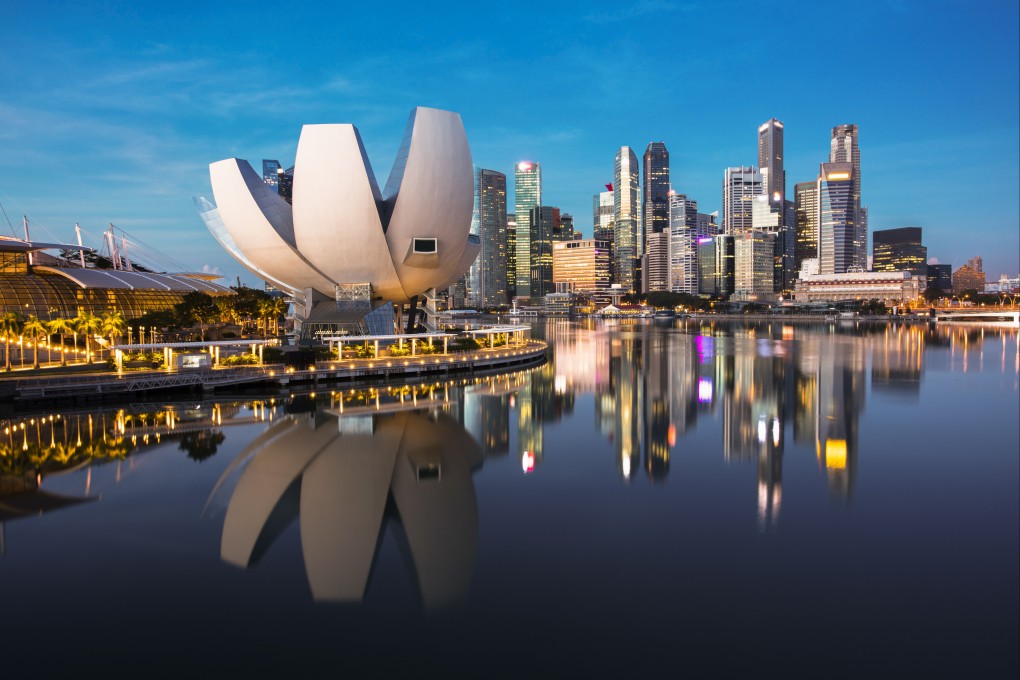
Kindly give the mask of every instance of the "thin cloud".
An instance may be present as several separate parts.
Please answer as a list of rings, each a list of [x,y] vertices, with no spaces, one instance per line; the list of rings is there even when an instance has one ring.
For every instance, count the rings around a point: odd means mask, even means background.
[[[609,24],[632,19],[654,13],[669,12],[677,11],[677,7],[672,3],[661,0],[643,0],[631,6],[611,11],[599,12],[587,15],[583,19],[588,22],[596,24]]]

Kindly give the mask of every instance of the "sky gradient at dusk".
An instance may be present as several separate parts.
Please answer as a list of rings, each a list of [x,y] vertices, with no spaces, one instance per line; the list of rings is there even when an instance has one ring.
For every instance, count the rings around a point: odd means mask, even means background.
[[[571,213],[583,234],[591,235],[591,196],[612,180],[614,154],[627,144],[640,156],[650,140],[667,143],[673,187],[697,200],[702,212],[720,210],[724,167],[756,164],[756,126],[773,116],[785,122],[787,187],[816,178],[834,124],[855,123],[860,127],[862,203],[869,208],[870,230],[920,225],[930,257],[956,267],[981,254],[990,281],[1020,271],[1018,9],[1014,0],[841,3],[760,3],[643,1],[634,3],[520,3],[453,5],[391,3],[384,12],[367,3],[328,7],[313,3],[225,3],[166,6],[139,3],[15,4],[5,9],[0,34],[5,48],[0,67],[0,144],[8,171],[0,189],[0,234],[21,236],[21,215],[27,213],[36,239],[72,241],[74,222],[96,235],[110,222],[192,270],[207,269],[260,286],[216,244],[193,209],[192,195],[211,199],[207,164],[233,155],[249,160],[258,172],[265,157],[292,164],[302,124],[352,122],[359,128],[380,184],[385,183],[410,110],[417,104],[458,111],[464,120],[475,164],[509,174],[520,159],[542,162],[545,203]]]

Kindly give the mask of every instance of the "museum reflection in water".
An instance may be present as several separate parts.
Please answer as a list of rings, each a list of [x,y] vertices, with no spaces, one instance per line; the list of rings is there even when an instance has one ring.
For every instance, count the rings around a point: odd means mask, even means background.
[[[915,326],[797,326],[780,323],[741,325],[643,322],[593,323],[549,322],[543,332],[552,347],[550,362],[531,371],[466,380],[212,403],[168,404],[150,411],[141,406],[110,411],[58,413],[0,420],[0,553],[4,522],[95,500],[88,486],[95,465],[131,465],[134,457],[171,442],[196,462],[211,458],[236,425],[260,426],[210,491],[210,499],[225,503],[220,558],[243,569],[254,566],[288,524],[299,524],[303,562],[313,596],[318,601],[361,601],[383,536],[390,530],[412,566],[420,600],[426,608],[443,607],[464,597],[474,565],[479,523],[473,476],[486,459],[515,457],[524,474],[539,474],[544,460],[559,453],[546,447],[546,426],[569,420],[588,422],[574,407],[592,403],[594,427],[613,454],[619,479],[667,483],[671,459],[702,420],[718,422],[719,456],[757,466],[758,526],[776,522],[782,505],[783,457],[789,436],[799,448],[812,450],[833,498],[847,500],[853,495],[866,393],[869,389],[911,399],[920,393],[926,347],[945,346],[948,371],[997,370],[1013,375],[1020,373],[1016,330]],[[80,470],[86,478],[80,495],[56,495],[43,490],[45,477]]]

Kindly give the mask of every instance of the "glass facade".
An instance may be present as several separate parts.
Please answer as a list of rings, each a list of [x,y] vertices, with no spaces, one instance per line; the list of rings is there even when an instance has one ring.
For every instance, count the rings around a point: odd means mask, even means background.
[[[516,238],[516,296],[532,297],[531,282],[531,233],[530,212],[533,208],[542,204],[541,167],[539,163],[525,161],[517,164],[515,171],[515,213],[517,221]]]
[[[624,290],[630,292],[637,291],[640,282],[637,276],[638,265],[643,244],[639,241],[639,216],[638,212],[639,180],[639,168],[636,156],[630,147],[622,146],[616,156],[614,166],[614,264],[615,282],[621,284]]]
[[[852,164],[848,163],[822,163],[818,180],[819,258],[819,274],[835,274],[847,272],[857,261],[855,243],[856,230],[854,219],[856,214],[853,196]]]
[[[481,251],[472,268],[470,297],[476,306],[489,307],[507,304],[507,215],[506,176],[500,172],[484,169],[477,169],[475,177],[475,215],[471,232],[479,235],[481,242]]]
[[[33,315],[44,321],[56,318],[73,318],[82,310],[99,315],[114,310],[119,311],[127,320],[138,318],[147,312],[169,310],[182,301],[186,291],[95,288],[83,288],[63,276],[27,274],[1,274],[0,279],[0,310],[18,312],[24,316]]]
[[[909,271],[916,276],[927,276],[927,249],[922,244],[922,231],[920,227],[908,227],[899,229],[879,230],[873,231],[873,271]]]

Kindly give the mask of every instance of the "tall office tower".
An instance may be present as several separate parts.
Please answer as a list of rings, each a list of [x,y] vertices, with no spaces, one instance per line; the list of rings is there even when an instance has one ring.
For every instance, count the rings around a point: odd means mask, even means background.
[[[646,265],[656,271],[654,275],[645,274],[643,278],[643,291],[660,290],[668,290],[669,246],[669,194],[670,190],[669,165],[669,154],[663,142],[650,142],[643,156],[643,167],[642,224],[639,230],[639,238],[643,238]],[[655,253],[650,252],[651,235],[667,233],[666,237],[656,239]],[[646,286],[657,286],[652,289]]]
[[[855,249],[853,267],[867,268],[867,249],[868,231],[867,209],[861,206],[861,174],[859,140],[859,132],[856,124],[846,124],[833,127],[830,149],[830,163],[842,162],[851,164],[853,180],[854,230],[853,240]]]
[[[782,212],[785,199],[785,175],[783,157],[784,125],[774,117],[758,128],[758,165],[764,177],[767,173],[768,180],[763,192],[769,196],[769,205],[778,212]]]
[[[714,259],[714,272],[715,294],[722,297],[728,297],[734,293],[735,277],[735,236],[719,233],[715,238]]]
[[[754,197],[763,194],[764,190],[762,174],[756,168],[748,166],[726,168],[723,183],[723,230],[725,234],[733,235],[750,232],[753,228],[752,217],[752,207]]]
[[[918,227],[907,227],[898,229],[878,230],[872,233],[873,243],[873,260],[872,271],[909,271],[916,276],[927,276],[928,267],[927,262],[927,249],[922,244],[922,229]]]
[[[659,232],[651,232],[647,234],[645,252],[642,259],[642,292],[649,292],[666,291],[670,290],[670,264],[671,232],[668,230]]]
[[[682,194],[671,192],[669,196],[669,231],[670,235],[669,252],[669,291],[698,294],[697,261],[698,218],[697,202]]]
[[[774,291],[774,255],[776,233],[752,231],[734,236],[734,294],[740,294],[746,297],[771,295]]]
[[[281,164],[276,160],[263,159],[262,163],[263,173],[263,179],[264,183],[272,187],[274,191],[278,191],[278,175],[282,170]]]
[[[795,233],[794,270],[800,273],[804,259],[818,258],[818,182],[814,181],[798,183],[795,186],[795,220],[796,224]]]
[[[646,234],[663,232],[669,228],[669,209],[668,196],[670,188],[669,154],[663,142],[650,142],[647,147],[643,157],[644,184],[643,189],[643,215],[644,229]]]
[[[508,212],[506,224],[506,241],[507,263],[506,277],[507,279],[507,299],[512,300],[516,295],[516,215]]]
[[[553,285],[567,284],[572,292],[587,296],[600,303],[609,303],[610,271],[610,251],[608,242],[595,239],[584,239],[553,243]]]
[[[639,168],[636,156],[630,147],[622,146],[616,156],[614,165],[614,266],[616,280],[627,292],[636,292],[640,285],[639,270],[639,260],[642,248],[639,238],[639,202]]]
[[[702,295],[715,296],[719,294],[718,283],[715,274],[716,262],[717,238],[713,237],[700,238],[697,245],[698,279],[698,292]]]
[[[833,127],[830,150],[829,163],[850,163],[852,167],[853,183],[853,198],[856,207],[860,205],[861,191],[861,183],[860,152],[858,142],[858,127],[854,124],[845,124]]]
[[[520,297],[531,297],[531,245],[530,241],[531,235],[530,213],[531,209],[542,204],[541,168],[539,163],[525,161],[517,164],[515,172],[515,214],[518,222],[516,246],[516,295]]]
[[[553,241],[565,240],[556,236],[562,236],[559,208],[546,206],[535,206],[529,212],[530,244],[530,297],[536,300],[548,294],[555,292],[552,275],[552,251]]]
[[[968,259],[967,264],[969,266],[977,272],[983,273],[983,258],[980,256],[976,256]]]
[[[611,188],[609,190],[593,195],[593,233],[596,240],[608,241],[612,242],[614,229],[614,193]],[[612,185],[607,185],[607,187],[612,187]]]
[[[481,251],[471,269],[471,280],[475,287],[470,293],[476,306],[489,307],[507,304],[507,241],[506,236],[507,216],[506,175],[497,171],[477,168],[475,179],[475,215],[471,230],[479,235],[481,242]]]
[[[819,233],[819,244],[818,253],[820,274],[834,274],[845,273],[857,263],[855,243],[856,227],[854,222],[856,213],[853,195],[853,175],[851,162],[820,163],[820,172],[817,182]]]

